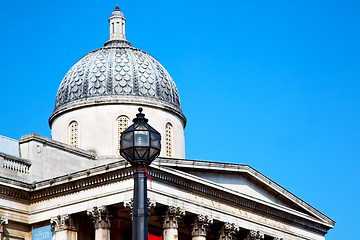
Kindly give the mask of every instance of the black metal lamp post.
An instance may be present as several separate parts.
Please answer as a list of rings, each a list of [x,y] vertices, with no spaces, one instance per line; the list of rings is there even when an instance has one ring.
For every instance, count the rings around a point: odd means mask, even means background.
[[[120,154],[135,168],[134,175],[133,219],[132,240],[148,240],[148,217],[147,196],[146,167],[150,165],[153,160],[160,154],[161,146],[160,142],[161,138],[161,134],[148,124],[148,120],[142,112],[143,108],[138,108],[139,112],[133,120],[134,123],[122,132],[120,140]]]

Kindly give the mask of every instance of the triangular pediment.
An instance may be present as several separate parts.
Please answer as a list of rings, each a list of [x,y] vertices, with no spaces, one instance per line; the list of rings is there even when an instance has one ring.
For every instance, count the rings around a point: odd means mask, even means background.
[[[266,205],[267,207],[296,214],[316,221],[331,227],[336,223],[332,220],[276,183],[247,165],[221,163],[178,159],[159,159],[154,165],[165,167],[176,174],[195,178],[192,181],[198,182],[203,181],[210,186],[211,185],[221,191],[227,192],[235,196],[246,199],[260,205]]]

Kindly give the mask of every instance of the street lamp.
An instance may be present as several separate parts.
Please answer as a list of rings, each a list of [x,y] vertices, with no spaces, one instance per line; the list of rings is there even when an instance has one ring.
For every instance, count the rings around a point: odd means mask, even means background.
[[[142,112],[143,108],[139,107],[139,112],[133,120],[134,123],[122,132],[120,140],[120,154],[135,168],[134,175],[134,184],[133,207],[133,219],[132,240],[148,240],[148,214],[147,199],[146,168],[160,153],[161,145],[160,141],[161,137],[160,133],[153,128],[148,124],[148,120]]]

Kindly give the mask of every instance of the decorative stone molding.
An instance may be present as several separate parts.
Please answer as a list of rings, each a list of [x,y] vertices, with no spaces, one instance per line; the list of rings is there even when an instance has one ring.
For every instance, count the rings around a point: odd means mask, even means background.
[[[4,217],[0,217],[0,227],[4,225],[7,225],[8,223],[8,218]]]
[[[90,217],[94,224],[95,229],[100,229],[98,228],[105,229],[110,229],[111,225],[111,218],[112,216],[109,211],[108,207],[105,206],[97,207],[96,206],[92,209],[87,211],[87,215]]]
[[[131,200],[125,201],[124,202],[124,206],[127,210],[128,209],[130,215],[132,220],[133,220],[133,207],[134,207],[133,205],[134,201],[133,203],[133,198],[129,199]]]
[[[160,220],[163,226],[163,229],[175,228],[177,229],[178,228],[178,224],[180,220],[185,214],[185,210],[180,208],[181,207],[169,206],[164,208],[163,208],[160,213]]]
[[[264,239],[264,235],[261,231],[251,230],[250,231],[247,236],[246,240],[262,240]]]
[[[154,210],[156,206],[156,201],[154,201],[149,198],[147,198],[147,205],[149,213],[149,216],[153,209]]]
[[[77,231],[75,226],[73,217],[71,215],[67,214],[63,215],[60,215],[56,217],[51,218],[50,222],[52,225],[55,232],[60,231],[66,230]]]
[[[275,237],[274,236],[273,240],[283,240],[283,238]]]
[[[207,216],[202,215],[199,215],[195,216],[192,223],[191,222],[191,227],[190,232],[191,230],[191,237],[200,236],[206,237],[208,228],[213,222],[213,219],[212,219]]]
[[[238,226],[233,223],[224,223],[219,232],[219,240],[233,240],[233,236],[237,233],[239,232],[239,226]]]

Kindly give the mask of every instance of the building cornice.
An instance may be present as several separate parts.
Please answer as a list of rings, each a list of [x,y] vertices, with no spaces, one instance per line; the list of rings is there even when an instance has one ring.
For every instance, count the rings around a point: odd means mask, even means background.
[[[88,158],[94,160],[96,159],[96,154],[92,152],[88,151],[65,144],[61,142],[50,139],[37,134],[32,133],[21,137],[20,141],[19,139],[19,144],[21,144],[26,143],[31,141],[35,141],[57,148],[57,149],[72,153],[80,156]]]
[[[180,109],[164,101],[157,99],[152,100],[148,98],[139,96],[120,96],[114,95],[116,96],[110,95],[112,96],[90,97],[92,98],[82,99],[77,101],[73,101],[55,110],[49,119],[49,125],[51,129],[54,120],[61,115],[68,112],[82,108],[103,105],[113,105],[122,104],[139,106],[139,105],[151,107],[167,111],[175,115],[180,119],[185,129],[186,123],[186,118]]]
[[[323,234],[333,227],[332,223],[325,222],[306,214],[275,204],[269,203],[259,199],[253,198],[206,180],[184,172],[166,167],[153,164],[148,171],[153,180],[161,182],[189,191],[200,193],[213,199],[217,199],[222,201],[228,203],[278,218],[284,219],[290,222],[322,233]],[[79,171],[71,174],[58,177],[31,184],[4,178],[0,178],[0,194],[1,194],[35,203],[42,200],[86,189],[97,187],[121,180],[125,180],[133,177],[133,169],[124,159],[113,163]]]

